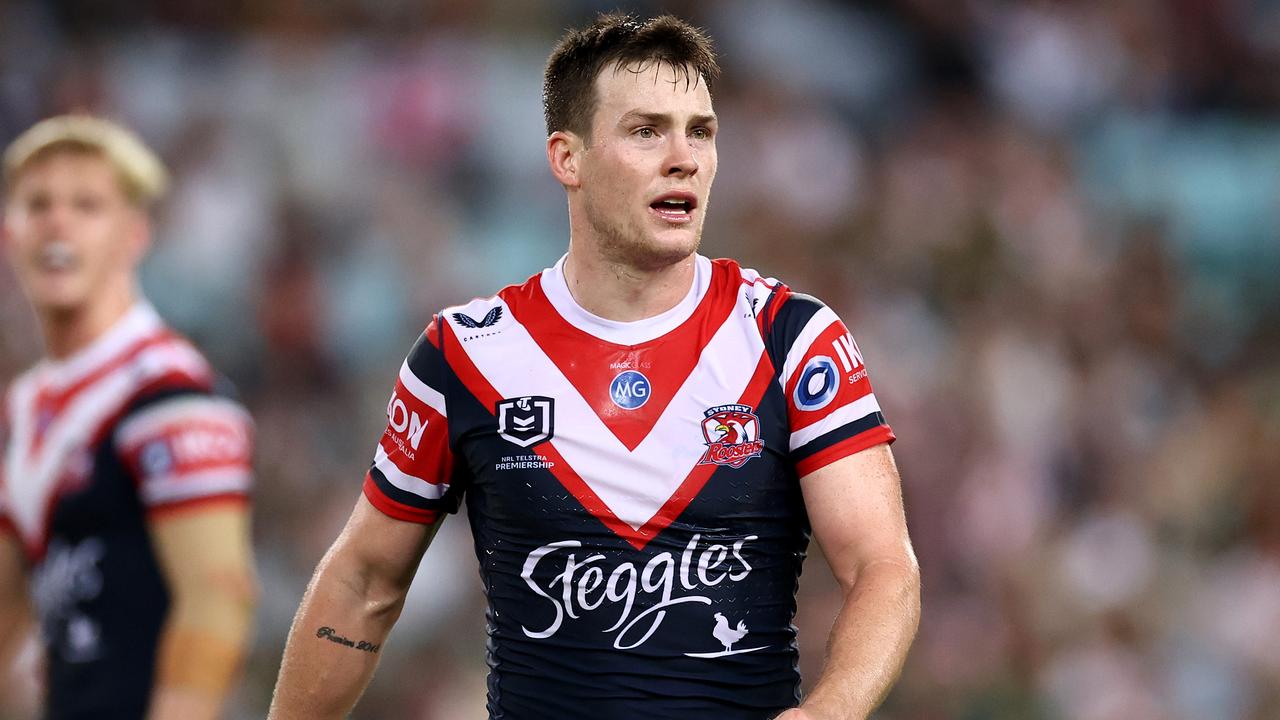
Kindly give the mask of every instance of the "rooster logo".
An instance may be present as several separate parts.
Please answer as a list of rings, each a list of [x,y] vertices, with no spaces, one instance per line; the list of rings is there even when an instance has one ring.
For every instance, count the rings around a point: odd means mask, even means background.
[[[723,650],[712,652],[689,652],[684,654],[688,657],[712,659],[754,652],[765,649],[769,646],[760,646],[733,650],[734,645],[738,643],[750,633],[743,620],[739,620],[734,627],[722,613],[717,612],[713,615],[715,622],[712,632],[712,637],[722,646]]]
[[[707,448],[699,464],[719,464],[739,468],[751,459],[761,454],[765,443],[760,438],[760,422],[750,406],[743,405],[725,405],[711,408],[705,412],[702,428]]]
[[[725,652],[732,651],[732,645],[739,641],[748,634],[744,621],[740,620],[737,624],[736,628],[731,628],[728,621],[722,613],[715,613],[714,616],[716,623],[713,631],[713,635],[724,647]]]

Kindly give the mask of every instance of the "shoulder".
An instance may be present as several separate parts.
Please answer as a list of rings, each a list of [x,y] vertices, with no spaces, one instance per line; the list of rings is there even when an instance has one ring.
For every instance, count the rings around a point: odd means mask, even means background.
[[[426,333],[433,343],[438,343],[433,334],[447,329],[456,335],[470,337],[499,331],[512,318],[513,310],[529,303],[542,295],[541,282],[543,273],[539,272],[522,283],[505,286],[492,296],[475,298],[465,303],[448,307],[441,311],[428,326]]]
[[[756,316],[762,333],[766,337],[795,337],[810,321],[828,319],[832,321],[837,319],[834,313],[820,300],[813,296],[797,291],[781,280],[764,274],[752,268],[743,267],[732,259],[719,259],[712,261],[720,275],[737,283]]]
[[[203,355],[189,340],[166,327],[138,350],[128,362],[129,371],[138,385],[138,394],[143,395],[162,391],[169,388],[211,392],[218,379],[215,371]]]
[[[153,424],[156,418],[170,418],[187,422],[214,421],[226,425],[245,426],[249,424],[248,414],[239,403],[236,392],[230,381],[220,375],[191,341],[166,326],[160,329],[127,363],[134,383],[134,390],[121,419],[121,428],[126,424]]]

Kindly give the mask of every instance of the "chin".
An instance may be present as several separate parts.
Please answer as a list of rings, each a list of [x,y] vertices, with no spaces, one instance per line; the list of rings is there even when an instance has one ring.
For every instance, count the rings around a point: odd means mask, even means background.
[[[626,254],[629,265],[640,269],[657,270],[680,262],[688,258],[696,252],[699,246],[699,240],[696,236],[692,237],[679,238],[650,238],[633,246]]]
[[[63,315],[77,313],[87,305],[86,294],[71,288],[58,288],[34,288],[28,294],[29,303],[39,314]]]
[[[698,250],[701,236],[701,223],[691,223],[685,227],[662,226],[651,222],[634,225],[591,223],[600,237],[600,248],[606,258],[622,265],[646,271],[660,270],[687,259]]]

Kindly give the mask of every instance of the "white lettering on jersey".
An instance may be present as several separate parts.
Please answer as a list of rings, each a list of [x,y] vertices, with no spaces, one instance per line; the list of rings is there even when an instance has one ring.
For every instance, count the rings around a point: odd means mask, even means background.
[[[852,372],[856,368],[861,367],[864,362],[863,357],[851,333],[847,333],[832,342],[832,346],[839,358],[846,373]]]
[[[411,412],[395,392],[388,402],[387,412],[390,426],[396,433],[404,433],[408,430],[408,442],[416,452],[428,422],[416,412]]]
[[[100,565],[107,548],[101,538],[89,537],[73,545],[57,540],[51,542],[45,557],[34,574],[32,582],[32,592],[37,609],[43,623],[55,625],[65,624],[66,630],[63,636],[57,639],[63,660],[74,663],[88,662],[102,656],[101,637],[97,623],[82,613],[76,605],[96,599],[103,589],[103,578]]]
[[[727,581],[740,582],[750,574],[752,567],[743,556],[743,546],[759,537],[753,534],[738,540],[731,545],[713,544],[699,551],[700,534],[694,534],[678,559],[670,552],[656,554],[641,569],[631,562],[621,563],[610,571],[606,580],[605,569],[596,564],[607,558],[602,554],[593,554],[580,561],[576,553],[560,554],[556,560],[564,562],[562,570],[553,577],[549,587],[544,588],[532,576],[541,561],[564,550],[583,547],[581,541],[565,540],[544,545],[528,554],[520,576],[533,593],[549,602],[554,610],[554,620],[542,630],[521,629],[529,638],[543,639],[555,636],[566,618],[579,619],[581,613],[621,605],[618,618],[605,632],[616,632],[612,646],[619,650],[633,650],[651,638],[665,619],[668,608],[685,603],[711,604],[711,598],[694,592]],[[657,602],[633,616],[633,611],[640,593],[657,596]],[[736,562],[724,565],[731,554]]]

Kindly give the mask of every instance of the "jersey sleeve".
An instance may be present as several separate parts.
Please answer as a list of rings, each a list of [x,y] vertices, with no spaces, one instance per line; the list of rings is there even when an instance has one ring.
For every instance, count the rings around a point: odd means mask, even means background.
[[[252,484],[253,427],[249,414],[234,400],[205,392],[184,392],[141,405],[122,420],[115,435],[116,450],[136,481],[139,498],[149,514],[161,511],[215,501],[248,499]]]
[[[789,450],[798,475],[802,477],[833,462],[878,444],[895,441],[895,435],[885,419],[873,391],[861,351],[849,330],[832,310],[813,297],[793,292],[781,285],[768,300],[765,339],[785,393],[789,430]]]
[[[443,393],[446,371],[444,358],[438,347],[438,324],[434,321],[416,342],[402,366],[387,406],[387,425],[376,447],[373,462],[365,478],[363,492],[371,504],[390,517],[407,521],[428,524],[435,522],[441,514],[457,511],[461,492],[452,482],[453,456],[450,447],[445,398]]]

